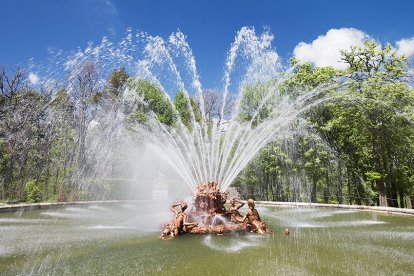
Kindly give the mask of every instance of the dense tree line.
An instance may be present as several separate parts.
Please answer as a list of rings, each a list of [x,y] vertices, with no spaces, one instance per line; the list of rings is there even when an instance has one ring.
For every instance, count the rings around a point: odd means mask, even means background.
[[[320,68],[292,59],[293,73],[282,77],[282,83],[273,81],[245,86],[241,93],[239,122],[252,121],[252,128],[271,115],[272,103],[284,95],[293,98],[315,91],[322,102],[303,114],[289,126],[289,135],[278,137],[272,143],[268,144],[240,175],[234,184],[243,196],[264,200],[317,202],[405,207],[412,207],[414,198],[414,91],[410,83],[412,79],[407,59],[397,54],[393,48],[368,41],[363,47],[354,47],[342,53],[343,62],[348,63],[348,69],[343,71],[328,67]],[[4,67],[0,72],[0,199],[10,201],[28,201],[55,200],[60,201],[99,198],[104,198],[108,191],[105,182],[96,181],[102,176],[92,170],[100,162],[117,163],[122,155],[122,148],[107,161],[94,147],[99,147],[102,141],[114,140],[115,131],[111,132],[113,125],[109,120],[121,112],[123,121],[132,133],[134,124],[144,125],[154,119],[171,128],[183,125],[191,131],[195,124],[205,119],[207,124],[212,124],[223,119],[220,112],[220,98],[216,90],[205,91],[203,115],[197,98],[189,97],[182,91],[177,92],[174,99],[169,99],[159,87],[145,80],[131,78],[124,69],[115,68],[104,82],[99,69],[94,62],[86,62],[71,69],[64,81],[34,87],[28,82],[24,70],[7,71]],[[133,90],[137,102],[133,108],[123,104],[123,92],[126,88]],[[106,135],[92,145],[88,139],[93,135],[98,135],[99,129],[105,129]],[[269,88],[279,92],[262,105],[260,100],[266,97]],[[78,183],[88,183],[85,187]],[[113,171],[106,175],[117,174]]]
[[[406,57],[400,55],[390,46],[383,47],[372,41],[367,41],[363,47],[352,47],[349,51],[342,51],[342,60],[349,65],[347,70],[341,71],[330,68],[316,68],[309,63],[299,64],[295,59],[291,60],[296,72],[281,86],[281,91],[291,91],[293,95],[312,90],[327,90],[322,95],[330,99],[305,114],[303,122],[297,121],[293,128],[303,127],[307,130],[302,133],[296,133],[287,139],[275,141],[266,147],[240,177],[237,184],[245,195],[264,200],[297,201],[361,204],[400,207],[413,206],[414,172],[414,130],[413,126],[414,90],[410,83],[412,79]]]
[[[66,81],[51,83],[34,88],[29,82],[23,69],[19,69],[13,72],[2,68],[0,72],[0,162],[0,199],[12,202],[26,201],[56,200],[61,201],[82,199],[82,189],[76,183],[82,176],[87,169],[87,135],[92,122],[102,111],[107,112],[116,107],[114,98],[119,97],[121,88],[128,77],[124,70],[115,70],[104,85],[99,84],[99,71],[92,62],[86,62],[68,74]],[[89,197],[92,191],[85,191],[84,195]],[[98,188],[91,185],[89,189]]]

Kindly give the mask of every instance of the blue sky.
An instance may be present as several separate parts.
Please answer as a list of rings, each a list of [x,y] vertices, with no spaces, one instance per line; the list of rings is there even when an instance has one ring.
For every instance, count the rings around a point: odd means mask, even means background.
[[[329,64],[330,57],[321,58],[317,55],[333,48],[328,44],[340,40],[345,44],[367,38],[372,38],[384,43],[388,42],[397,47],[397,41],[405,40],[401,47],[409,55],[414,54],[414,1],[395,0],[391,1],[366,1],[358,0],[336,1],[277,1],[217,0],[201,1],[189,0],[175,1],[169,0],[163,1],[145,0],[137,1],[95,0],[69,0],[65,1],[47,0],[39,1],[33,0],[5,1],[1,4],[0,29],[0,65],[10,67],[25,66],[30,58],[40,61],[47,58],[47,49],[52,48],[67,51],[86,47],[89,40],[98,44],[103,36],[109,36],[115,39],[123,37],[128,27],[155,35],[167,36],[178,29],[185,33],[196,57],[198,67],[204,86],[218,86],[222,75],[226,54],[238,30],[244,26],[253,26],[260,33],[266,26],[275,36],[274,45],[282,59],[288,60],[294,53],[320,65]]]

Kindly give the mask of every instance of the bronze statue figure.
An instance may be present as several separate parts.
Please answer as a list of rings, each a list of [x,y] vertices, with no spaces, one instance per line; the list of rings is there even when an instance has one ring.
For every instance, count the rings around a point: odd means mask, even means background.
[[[269,230],[264,222],[262,222],[260,216],[258,212],[255,208],[255,203],[253,199],[249,199],[247,202],[249,208],[246,213],[244,217],[240,219],[236,219],[240,222],[243,222],[247,220],[249,225],[251,225],[253,233],[254,232],[256,232],[260,234],[267,234],[272,232]]]
[[[164,230],[162,232],[160,237],[163,238],[170,236],[168,237],[175,237],[186,232],[187,231],[187,227],[191,226],[195,226],[198,224],[196,223],[192,223],[187,221],[187,215],[183,212],[187,209],[188,205],[185,201],[181,201],[179,204],[175,204],[171,205],[170,209],[175,215],[174,219],[168,224],[164,226]],[[181,210],[179,211],[174,207],[180,206]]]
[[[235,223],[239,222],[238,221],[238,219],[242,218],[242,216],[239,211],[239,209],[243,207],[245,204],[239,200],[235,198],[233,198],[230,202],[231,206],[229,210],[229,211],[231,215],[231,221]]]

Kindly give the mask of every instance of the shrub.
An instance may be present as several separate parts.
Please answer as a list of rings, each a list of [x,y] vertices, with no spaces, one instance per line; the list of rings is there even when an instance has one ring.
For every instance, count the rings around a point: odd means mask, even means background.
[[[42,196],[40,188],[39,188],[34,180],[29,180],[26,184],[25,188],[26,196],[26,201],[30,203],[36,203],[41,201],[42,200]]]

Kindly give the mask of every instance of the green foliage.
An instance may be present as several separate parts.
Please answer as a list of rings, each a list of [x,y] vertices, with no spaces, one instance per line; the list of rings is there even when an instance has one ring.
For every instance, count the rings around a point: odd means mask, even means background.
[[[147,116],[154,116],[162,123],[169,126],[173,126],[176,122],[177,118],[174,109],[170,100],[162,90],[153,84],[144,80],[140,79],[133,82],[133,86],[136,91],[137,95],[142,98],[142,102],[140,105],[140,110],[137,112],[141,112],[142,114],[136,117],[141,120],[144,118],[143,114]]]
[[[40,189],[34,180],[30,180],[26,182],[25,190],[26,196],[26,201],[29,203],[36,203],[41,201],[42,199],[42,194]]]
[[[251,121],[253,127],[257,126],[261,122],[269,117],[272,110],[272,106],[274,102],[278,100],[279,96],[280,96],[278,92],[277,87],[274,81],[270,81],[266,83],[259,82],[253,85],[243,86],[241,94],[240,105],[239,120],[246,122]]]
[[[398,52],[389,45],[383,46],[374,41],[367,40],[362,47],[356,46],[352,46],[350,50],[345,50],[341,51],[343,61],[349,65],[347,72],[350,76],[351,79],[358,81],[363,81],[373,77],[389,81],[399,80],[407,73],[408,65],[406,56],[398,54]]]
[[[111,96],[117,97],[121,91],[121,90],[126,84],[130,77],[126,72],[124,67],[119,69],[114,69],[107,82],[108,89]]]
[[[96,105],[99,104],[100,100],[101,101],[104,94],[102,92],[98,92],[92,96],[92,103]]]
[[[340,70],[337,70],[331,67],[314,67],[311,63],[307,62],[303,63],[299,63],[295,58],[291,58],[290,62],[294,69],[294,74],[288,78],[284,81],[280,88],[282,94],[288,94],[293,97],[305,93],[322,85],[335,84],[335,77],[341,76],[345,73]]]
[[[135,111],[129,118],[130,122],[136,122],[140,124],[145,124],[147,123],[149,118],[148,117],[145,112],[139,111]]]
[[[1,176],[4,173],[7,160],[8,160],[9,156],[7,153],[6,148],[5,150],[6,143],[4,139],[5,138],[0,138],[0,170]]]
[[[370,171],[365,173],[366,176],[368,181],[373,181],[381,179],[382,177],[380,173],[374,171]]]
[[[195,100],[191,97],[187,95],[182,91],[178,91],[174,99],[174,105],[180,116],[181,122],[191,131],[193,128],[192,124],[194,123],[192,122],[200,122],[201,120],[201,112]]]

